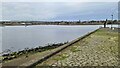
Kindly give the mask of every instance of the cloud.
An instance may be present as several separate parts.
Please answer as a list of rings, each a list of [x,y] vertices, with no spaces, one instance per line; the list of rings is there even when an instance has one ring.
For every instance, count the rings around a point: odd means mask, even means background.
[[[109,18],[109,15],[113,12],[113,8],[116,12],[118,10],[114,8],[118,7],[117,6],[117,3],[111,2],[102,2],[104,3],[100,2],[102,3],[96,2],[76,2],[78,3],[74,2],[33,2],[35,3],[27,2],[5,2],[2,4],[2,8],[3,14],[2,12],[3,18],[3,20],[76,20],[83,19],[81,20],[98,19],[104,19]],[[114,17],[117,18],[117,17],[118,16]]]
[[[50,10],[49,7],[45,7],[48,6],[42,3],[4,3],[3,6],[3,12],[4,10],[3,15],[3,19],[11,19],[9,18],[13,19],[28,20],[28,19],[31,20],[29,19],[33,20],[31,19],[35,20],[33,19],[39,20],[43,19],[44,20],[55,17],[55,14],[54,9],[51,8]]]

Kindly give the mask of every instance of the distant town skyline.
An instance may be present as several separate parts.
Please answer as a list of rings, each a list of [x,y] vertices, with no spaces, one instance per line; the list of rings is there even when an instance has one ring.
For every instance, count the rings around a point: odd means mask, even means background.
[[[4,20],[21,21],[63,21],[61,20],[66,21],[71,21],[82,20],[80,21],[85,20],[100,20],[111,19],[111,15],[113,14],[114,15],[114,19],[118,19],[118,3],[116,2],[3,2],[2,5],[2,16],[0,16],[0,20]]]

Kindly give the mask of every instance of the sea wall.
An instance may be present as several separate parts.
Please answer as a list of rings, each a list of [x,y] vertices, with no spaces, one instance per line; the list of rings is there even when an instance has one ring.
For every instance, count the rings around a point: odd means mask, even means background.
[[[29,67],[33,67],[39,63],[41,63],[49,58],[63,50],[68,47],[77,42],[81,40],[94,33],[98,30],[101,28],[99,28],[95,30],[89,33],[88,33],[85,35],[74,40],[64,45],[57,48],[55,49],[57,50],[55,50],[44,57],[39,60],[36,60],[38,61],[31,63],[23,65],[26,66],[29,68]]]

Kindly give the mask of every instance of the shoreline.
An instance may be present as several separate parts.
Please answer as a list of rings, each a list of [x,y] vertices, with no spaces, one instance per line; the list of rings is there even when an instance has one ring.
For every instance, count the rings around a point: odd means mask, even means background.
[[[84,25],[105,25],[103,24],[69,24],[71,25],[65,24],[61,24],[59,25],[71,26]],[[0,25],[1,26],[36,26],[34,25]],[[43,25],[58,25],[56,24],[40,24]],[[116,24],[112,24],[112,25],[118,25],[120,23]],[[107,24],[107,25],[111,25],[111,24]]]
[[[26,48],[22,50],[18,51],[10,52],[12,53],[2,54],[0,57],[0,59],[1,57],[3,62],[9,60],[11,60],[15,58],[19,57],[23,55],[27,55],[25,56],[28,57],[27,54],[29,54],[30,52],[30,54],[38,52],[42,52],[48,50],[53,49],[68,43],[68,40],[67,42],[59,43],[49,44],[46,46],[42,46],[44,47],[40,46],[33,48]]]
[[[37,63],[42,62],[49,58],[50,57],[60,52],[59,52],[72,45],[73,44],[80,40],[83,39],[91,34],[97,31],[97,30],[101,28],[99,28],[91,32],[86,34],[82,36],[77,38],[78,38],[66,44],[65,44],[59,47],[52,49],[51,50],[43,51],[43,52],[41,52],[40,53],[38,52],[38,53],[34,53],[29,55],[29,57],[25,55],[20,58],[18,57],[18,59],[16,58],[12,60],[10,60],[9,62],[3,62],[2,64],[3,64],[3,68],[4,66],[9,66],[10,65],[10,66],[27,66],[27,67],[32,67],[35,66]],[[32,55],[34,56],[36,56],[36,59],[33,59],[31,58],[32,57]],[[20,64],[20,63],[18,63],[20,60],[22,63]],[[37,57],[39,57],[38,59]],[[23,61],[22,59],[24,59]],[[29,61],[27,59],[29,59]],[[15,65],[14,63],[16,63]],[[18,60],[18,59],[20,59]],[[30,59],[32,59],[30,60]],[[31,61],[33,61],[31,62]],[[40,56],[39,56],[40,55]],[[27,58],[26,57],[27,57]],[[26,60],[26,61],[25,61]],[[22,65],[21,65],[22,64]]]
[[[107,28],[105,29],[103,28],[99,28],[98,30],[97,28],[97,30],[94,31],[87,34],[72,41],[64,45],[51,50],[46,51],[43,53],[42,54],[40,53],[35,56],[34,55],[34,54],[32,54],[27,58],[26,59],[24,55],[23,58],[22,57],[19,61],[25,62],[20,64],[20,63],[17,63],[17,61],[19,60],[14,60],[10,62],[6,63],[3,63],[3,67],[6,66],[11,65],[15,66],[13,65],[20,67],[18,66],[32,67],[36,66],[37,65],[45,62],[46,63],[48,62],[46,61],[53,57],[57,54],[61,53],[62,52],[67,52],[65,50],[70,47],[74,47],[71,45],[74,45],[79,42],[81,41],[84,45],[85,41],[84,40],[84,44],[82,41],[83,40],[87,39],[86,40],[88,39],[85,38],[95,38],[99,36],[93,37],[95,36],[91,36],[91,35],[98,34],[102,36],[104,35],[101,35],[100,31],[101,33],[101,30],[99,30],[102,29],[103,29],[104,32],[106,29],[108,29],[111,31],[110,28]],[[74,50],[74,48],[72,48],[72,52],[74,52],[74,53],[79,51],[81,50]],[[110,35],[107,33],[105,33],[105,38],[106,37],[108,37],[106,35]],[[101,39],[101,42],[104,42],[104,39]],[[116,28],[115,27],[115,31],[118,31],[116,29],[119,29],[117,28]],[[68,51],[66,54],[70,54]],[[12,64],[16,62],[17,64]],[[33,55],[33,58],[31,58],[32,56]],[[109,39],[113,40],[112,39],[112,38]],[[107,40],[108,39],[110,38],[107,38]],[[64,55],[63,56],[65,59]],[[20,60],[23,59],[25,60]],[[89,52],[88,50],[87,52]],[[37,58],[34,58],[35,57]]]
[[[100,29],[100,28],[97,29],[91,32],[86,34],[83,36],[77,38],[66,44],[60,47],[57,47],[59,48],[55,51],[47,55],[43,58],[39,60],[38,60],[35,62],[34,63],[25,65],[25,66],[32,67],[36,66],[38,63],[43,63],[41,62],[45,61],[56,54],[65,49],[69,47],[73,44],[81,40],[94,33]]]

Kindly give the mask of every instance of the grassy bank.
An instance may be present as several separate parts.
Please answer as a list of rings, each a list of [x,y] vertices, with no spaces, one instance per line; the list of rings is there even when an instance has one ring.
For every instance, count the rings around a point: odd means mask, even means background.
[[[35,66],[118,66],[118,29],[110,30],[112,29],[106,28],[102,28],[100,29],[91,35],[73,44],[69,47],[59,53],[55,55],[43,62],[38,64],[38,65]]]
[[[34,48],[28,49],[30,48],[25,48],[24,50],[16,52],[9,53],[7,54],[3,54],[1,57],[0,55],[0,60],[3,60],[1,61],[6,62],[14,59],[22,56],[25,56],[26,58],[30,56],[28,55],[31,55],[35,53],[41,52],[53,49],[63,45],[69,42],[63,42],[65,43],[60,43],[52,44],[48,44],[48,46],[41,47],[41,46]]]

